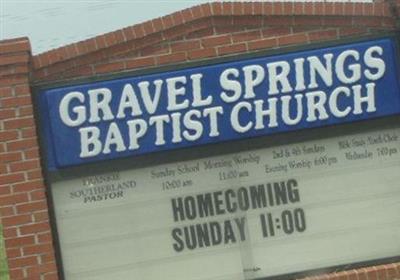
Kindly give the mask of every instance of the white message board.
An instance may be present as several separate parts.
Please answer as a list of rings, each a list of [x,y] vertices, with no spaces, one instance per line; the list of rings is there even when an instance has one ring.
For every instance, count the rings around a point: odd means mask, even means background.
[[[66,280],[124,280],[129,279],[152,280],[156,279],[171,280],[227,280],[254,279],[398,256],[400,251],[400,127],[378,131],[362,133],[193,160],[177,162],[130,170],[114,171],[111,164],[109,173],[52,183],[52,190],[63,263]]]

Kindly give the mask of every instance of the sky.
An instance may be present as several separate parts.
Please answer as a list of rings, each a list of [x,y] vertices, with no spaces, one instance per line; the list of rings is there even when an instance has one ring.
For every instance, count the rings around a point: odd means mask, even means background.
[[[116,30],[183,9],[206,2],[207,1],[195,1],[179,0],[157,1],[149,0],[145,1],[97,0],[75,0],[63,1],[55,0],[51,1],[35,0],[0,0],[0,40],[28,36],[31,42],[33,54],[39,53],[71,43],[76,42],[102,34]]]
[[[33,54],[37,54],[62,46],[126,27],[181,10],[196,5],[210,1],[198,0],[147,0],[142,1],[134,0],[0,0],[0,40],[27,36],[30,40]],[[369,2],[373,0],[357,0],[354,2]],[[348,2],[351,0],[337,0],[335,1]]]

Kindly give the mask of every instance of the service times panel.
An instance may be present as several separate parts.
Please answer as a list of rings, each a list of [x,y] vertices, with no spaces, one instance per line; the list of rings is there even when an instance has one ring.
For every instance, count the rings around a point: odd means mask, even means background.
[[[393,128],[372,132],[368,132],[218,156],[151,166],[132,170],[116,171],[110,164],[109,172],[53,183],[52,190],[65,274],[67,280],[182,279],[191,280],[210,279],[217,280],[252,279],[367,261],[396,256],[400,251],[400,128]]]

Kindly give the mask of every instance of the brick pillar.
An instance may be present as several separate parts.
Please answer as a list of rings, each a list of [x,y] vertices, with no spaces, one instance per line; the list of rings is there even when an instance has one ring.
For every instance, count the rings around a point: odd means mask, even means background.
[[[51,234],[45,189],[40,162],[39,152],[29,79],[31,52],[29,41],[26,37],[12,40],[0,41],[0,222],[3,226],[3,232],[11,280],[23,279],[36,280],[51,280],[58,279]]]

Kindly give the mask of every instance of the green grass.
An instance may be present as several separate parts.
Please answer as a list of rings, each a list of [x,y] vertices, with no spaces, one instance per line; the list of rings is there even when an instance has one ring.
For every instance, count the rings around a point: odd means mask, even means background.
[[[7,261],[5,251],[4,245],[3,234],[2,226],[0,224],[0,280],[9,280],[9,276],[8,269]]]

